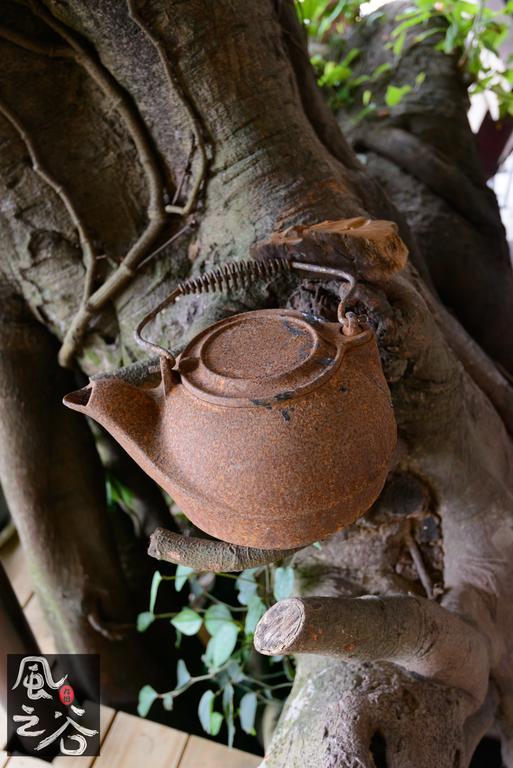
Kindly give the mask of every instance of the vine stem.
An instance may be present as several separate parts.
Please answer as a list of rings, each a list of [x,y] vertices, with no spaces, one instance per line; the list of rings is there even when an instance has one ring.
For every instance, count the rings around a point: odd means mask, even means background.
[[[140,162],[147,181],[149,199],[147,209],[148,225],[127,253],[118,267],[97,290],[86,295],[85,290],[81,304],[66,333],[59,354],[59,363],[66,367],[70,366],[91,319],[97,314],[130,283],[136,273],[136,269],[160,235],[168,218],[164,206],[164,190],[158,160],[143,122],[128,97],[110,73],[91,55],[87,49],[71,31],[56,19],[38,2],[32,1],[30,5],[33,11],[70,46],[74,59],[87,73],[111,101],[124,122],[137,151]]]
[[[93,246],[92,240],[78,214],[69,195],[64,187],[44,166],[39,156],[37,149],[28,132],[19,119],[5,103],[0,98],[0,112],[17,132],[24,143],[28,152],[34,172],[46,183],[52,188],[62,201],[74,226],[77,231],[84,260],[85,271],[85,279],[83,292],[82,303],[86,303],[90,295],[94,283],[97,260],[97,255]]]
[[[178,77],[172,70],[164,48],[161,42],[150,30],[144,22],[137,10],[135,0],[128,0],[129,15],[145,35],[150,39],[158,53],[168,80],[173,91],[178,94],[185,110],[190,120],[193,138],[191,149],[191,155],[196,145],[199,152],[199,169],[194,180],[188,199],[184,206],[179,206],[172,204],[165,207],[166,212],[186,216],[191,212],[195,204],[207,172],[208,163],[206,149],[199,121]],[[180,183],[181,188],[183,177]]]

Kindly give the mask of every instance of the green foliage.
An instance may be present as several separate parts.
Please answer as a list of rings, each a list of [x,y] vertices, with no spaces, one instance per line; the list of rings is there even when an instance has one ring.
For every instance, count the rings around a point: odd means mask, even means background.
[[[198,708],[198,714],[202,727],[209,735],[216,736],[219,732],[221,728],[223,720],[223,716],[218,712],[214,710],[214,702],[217,695],[214,691],[210,690],[205,691],[200,700]]]
[[[399,15],[388,46],[398,59],[403,53],[406,45],[412,46],[428,40],[432,41],[434,49],[455,57],[471,93],[487,92],[496,98],[500,116],[513,115],[513,96],[511,92],[513,81],[513,56],[502,66],[498,58],[500,46],[509,33],[508,17],[513,11],[513,0],[497,11],[487,7],[485,0],[475,3],[468,0],[413,0],[411,7]],[[311,59],[320,85],[325,91],[334,111],[344,106],[353,107],[359,97],[363,108],[356,116],[356,121],[376,113],[385,106],[390,109],[397,107],[405,95],[419,88],[425,80],[425,73],[420,73],[411,84],[398,85],[388,83],[384,105],[375,104],[371,85],[389,73],[392,68],[390,64],[384,64],[369,73],[354,74],[353,64],[361,57],[358,49],[341,51],[341,37],[348,27],[358,25],[362,19],[360,11],[363,2],[352,0],[296,0],[296,8],[311,40],[328,45],[333,58],[326,58],[317,52]],[[366,86],[360,97],[361,85]]]
[[[139,615],[137,625],[139,631],[145,631],[155,620],[166,619],[175,630],[179,643],[182,637],[200,636],[206,647],[201,659],[204,667],[204,674],[192,676],[183,658],[178,660],[175,687],[160,694],[148,685],[141,689],[138,712],[145,717],[157,698],[161,700],[163,708],[169,711],[173,709],[175,699],[197,683],[209,682],[209,689],[203,692],[198,703],[198,716],[204,730],[210,735],[216,736],[225,724],[228,744],[233,745],[237,726],[249,734],[254,734],[258,707],[289,690],[295,672],[289,659],[278,657],[270,660],[260,656],[261,662],[255,666],[256,653],[253,648],[253,634],[259,620],[273,601],[291,596],[294,586],[294,569],[286,564],[279,567],[266,566],[246,570],[239,574],[217,574],[213,587],[210,580],[182,566],[178,566],[174,576],[164,576],[157,571],[153,577],[150,591],[149,610]],[[162,583],[174,581],[175,591],[181,591],[188,582],[190,604],[173,613],[156,613],[157,602],[163,602],[165,595],[160,593]],[[231,593],[238,605],[231,605],[217,597],[220,590]],[[202,585],[207,583],[211,586],[209,592]]]
[[[347,23],[354,23],[359,16],[361,2],[354,0],[339,0],[335,2],[331,0],[296,0],[296,7],[299,17],[305,26],[309,35],[314,38],[322,39],[326,36],[330,36],[337,32],[341,33]]]
[[[392,85],[388,85],[385,96],[385,102],[387,106],[392,107],[400,103],[403,97],[413,89],[410,85],[406,85],[399,87]]]
[[[193,573],[193,569],[187,567],[182,565],[178,565],[176,570],[175,589],[179,593],[187,581],[189,576]]]
[[[189,608],[183,608],[176,616],[171,619],[171,624],[184,635],[191,636],[197,634],[202,625],[203,621],[202,617],[195,611]]]
[[[152,611],[147,611],[149,612],[144,612],[139,614],[137,618],[137,629],[139,632],[143,632],[154,622],[155,616]]]
[[[153,703],[158,697],[158,692],[149,685],[146,685],[140,690],[138,700],[138,705],[137,709],[139,716],[146,717],[150,710]]]
[[[254,727],[255,723],[257,708],[257,700],[256,693],[252,692],[248,692],[241,699],[239,707],[239,715],[242,729],[247,733],[254,735],[256,731]]]
[[[485,0],[475,3],[465,0],[415,0],[413,7],[401,14],[396,19],[399,23],[392,34],[393,38],[392,48],[397,57],[401,53],[404,47],[408,30],[418,31],[413,38],[413,45],[432,37],[435,49],[450,55],[458,55],[458,65],[466,77],[471,93],[488,92],[496,95],[501,116],[508,114],[513,115],[513,96],[509,87],[513,80],[513,71],[511,57],[503,71],[497,59],[499,55],[499,48],[510,32],[507,16],[513,12],[512,0],[501,11],[496,11],[486,6]]]

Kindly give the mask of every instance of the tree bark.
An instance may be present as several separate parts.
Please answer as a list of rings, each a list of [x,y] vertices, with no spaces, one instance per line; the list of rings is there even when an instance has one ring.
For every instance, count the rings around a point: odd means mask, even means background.
[[[398,420],[400,443],[390,480],[380,500],[362,520],[322,544],[297,554],[300,597],[344,598],[409,592],[441,602],[439,610],[453,613],[480,636],[487,651],[478,669],[488,688],[473,696],[456,681],[431,681],[429,669],[416,676],[390,661],[346,660],[298,653],[298,675],[264,764],[274,768],[372,766],[372,753],[385,743],[388,766],[466,767],[478,740],[493,723],[502,730],[504,761],[512,767],[513,707],[511,665],[511,442],[498,411],[507,422],[512,410],[510,387],[440,302],[450,305],[489,354],[507,365],[512,357],[504,342],[511,309],[511,275],[503,259],[504,235],[496,223],[496,210],[473,171],[468,132],[457,156],[474,190],[472,216],[456,227],[452,200],[450,239],[435,214],[454,190],[424,212],[423,194],[440,192],[437,179],[424,179],[411,203],[402,175],[370,147],[383,138],[373,125],[351,136],[410,222],[411,232],[382,189],[352,153],[316,90],[290,2],[243,0],[130,0],[130,4],[49,0],[26,7],[6,2],[2,22],[12,33],[0,40],[5,63],[0,79],[2,148],[0,176],[5,203],[1,220],[4,276],[29,309],[65,344],[65,363],[74,358],[88,375],[125,364],[124,376],[145,376],[132,332],[142,317],[186,277],[228,260],[272,252],[346,267],[348,254],[335,231],[318,238],[320,223],[356,217],[394,219],[410,251],[411,266],[398,275],[391,259],[377,275],[363,253],[353,255],[351,267],[360,280],[354,310],[366,314],[376,333]],[[200,295],[182,301],[153,324],[153,339],[176,352],[199,330],[224,315],[259,307],[291,305],[329,313],[336,298],[331,285],[283,279],[265,282],[228,296]],[[466,270],[458,233],[469,243],[485,218],[487,228]],[[461,98],[450,103],[455,124],[464,126],[464,88],[457,80]],[[116,620],[123,614],[122,584],[105,615]],[[44,429],[35,407],[25,415],[24,432]],[[439,70],[440,87],[459,75],[448,64]],[[418,272],[437,284],[439,298],[429,293]],[[32,494],[39,480],[32,469],[24,493]],[[48,564],[57,596],[63,582]],[[77,435],[73,456],[88,453]],[[456,248],[457,258],[447,266],[448,246]],[[89,628],[79,624],[76,635],[88,638]],[[32,518],[26,504],[27,543]],[[39,401],[48,411],[52,392]],[[424,115],[413,123],[421,134]],[[430,86],[425,102],[436,96]]]

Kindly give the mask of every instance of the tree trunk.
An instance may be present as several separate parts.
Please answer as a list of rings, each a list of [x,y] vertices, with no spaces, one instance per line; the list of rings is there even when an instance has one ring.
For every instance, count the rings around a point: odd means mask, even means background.
[[[436,284],[443,302],[472,292],[472,308],[477,307],[472,273],[462,288],[462,269],[449,269],[438,247],[436,216],[430,219],[431,249],[416,246],[416,217],[406,208],[413,234],[383,190],[354,155],[316,89],[301,31],[289,1],[243,0],[131,0],[126,4],[51,0],[26,6],[8,2],[2,9],[1,43],[4,66],[0,76],[2,219],[3,279],[62,344],[60,360],[91,375],[142,358],[131,333],[143,316],[185,277],[229,260],[278,253],[348,269],[359,278],[356,311],[365,312],[375,330],[399,425],[400,443],[387,487],[373,509],[355,525],[297,556],[303,599],[415,593],[440,603],[434,610],[444,632],[461,626],[461,638],[434,647],[428,666],[414,667],[415,643],[392,656],[358,645],[348,650],[342,635],[351,636],[351,606],[331,638],[331,656],[298,652],[298,675],[264,764],[273,768],[372,765],[372,755],[385,748],[388,766],[467,766],[477,741],[493,723],[502,730],[504,762],[513,767],[510,744],[513,719],[511,637],[511,440],[500,418],[511,427],[512,402],[508,382],[419,277]],[[227,295],[199,295],[180,302],[153,325],[151,338],[176,352],[201,328],[233,312],[285,304],[330,313],[335,297],[328,284],[317,290],[307,283],[276,279]],[[337,226],[326,226],[321,237],[315,223],[359,217],[393,219],[410,250],[410,265],[397,276],[398,263],[383,250],[377,267],[368,250],[352,251]],[[504,366],[510,354],[492,337],[506,328],[511,276],[500,257],[500,270],[479,272],[501,296],[479,327],[462,302],[456,308],[465,325]],[[20,505],[21,528],[42,525],[29,504]],[[401,645],[394,605],[388,604],[393,618],[388,625],[391,646]],[[36,413],[26,408],[23,433],[43,429]],[[408,628],[414,634],[424,612],[408,612]],[[32,494],[38,480],[31,471],[24,482],[24,493]],[[103,547],[109,534],[97,527],[92,545]],[[449,662],[455,652],[463,671],[454,677]],[[384,166],[378,177],[393,193],[394,188]],[[483,238],[478,256],[486,265],[488,240]],[[56,567],[52,590],[58,594],[62,575]],[[370,151],[375,129],[368,127],[365,147]],[[53,393],[37,393],[47,410]],[[76,437],[73,456],[87,451]],[[464,99],[453,107],[464,121]],[[73,630],[80,638],[90,630],[80,625]],[[493,239],[503,247],[503,235],[497,228]],[[115,599],[123,602],[123,585],[118,585]]]

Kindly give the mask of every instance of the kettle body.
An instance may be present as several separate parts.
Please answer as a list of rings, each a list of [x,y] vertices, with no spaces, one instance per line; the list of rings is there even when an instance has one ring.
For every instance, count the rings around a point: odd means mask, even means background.
[[[172,371],[163,357],[161,384],[152,388],[139,387],[114,378],[94,380],[88,387],[65,397],[65,405],[88,414],[104,426],[142,467],[172,498],[196,526],[213,536],[234,544],[267,549],[294,548],[320,540],[353,522],[371,506],[383,487],[396,441],[396,425],[374,335],[370,328],[345,336],[340,325],[291,310],[275,309],[249,312],[222,320],[196,336],[181,354]]]

